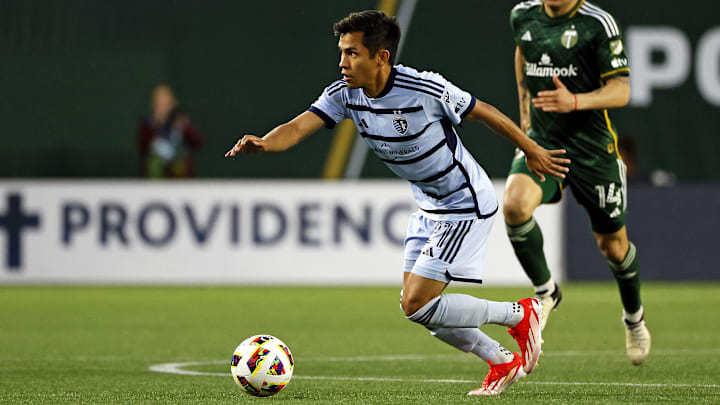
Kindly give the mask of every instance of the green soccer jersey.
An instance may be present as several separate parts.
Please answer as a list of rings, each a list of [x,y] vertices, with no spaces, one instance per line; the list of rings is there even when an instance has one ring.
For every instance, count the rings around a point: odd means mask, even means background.
[[[552,78],[557,75],[571,93],[586,93],[598,89],[610,77],[629,75],[628,61],[624,51],[621,32],[613,17],[602,9],[584,0],[579,0],[572,10],[565,15],[554,18],[548,17],[540,0],[520,2],[512,11],[510,19],[516,42],[526,60],[525,67],[528,88],[532,97],[536,97],[539,91],[555,89]],[[531,126],[530,135],[546,147],[565,148],[574,164],[592,167],[616,159],[617,137],[609,117],[607,110],[593,110],[568,113],[549,113],[535,108],[531,103]]]

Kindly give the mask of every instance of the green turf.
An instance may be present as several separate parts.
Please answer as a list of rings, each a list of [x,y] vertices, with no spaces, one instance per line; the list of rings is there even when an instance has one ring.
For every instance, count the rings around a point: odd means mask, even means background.
[[[648,324],[653,336],[653,353],[642,367],[632,367],[624,354],[624,335],[617,292],[612,284],[569,284],[564,287],[564,302],[548,323],[540,367],[527,378],[494,398],[465,397],[466,392],[477,387],[487,371],[487,365],[471,355],[463,354],[432,338],[425,329],[404,319],[398,307],[398,288],[275,288],[246,287],[198,288],[174,287],[0,287],[0,403],[172,404],[261,403],[269,402],[317,404],[422,403],[435,404],[468,402],[517,403],[720,403],[720,327],[716,310],[720,304],[720,284],[646,284],[643,291]],[[261,333],[274,334],[287,342],[296,358],[295,379],[276,397],[257,399],[243,394],[229,376],[190,376],[150,372],[149,365],[173,362],[206,362],[184,369],[212,373],[229,373],[229,359],[235,346],[246,337]],[[450,289],[494,300],[516,300],[528,293],[528,289],[482,288]],[[497,325],[483,329],[509,348],[516,348],[507,334]],[[352,380],[361,377],[402,379],[398,381]],[[476,382],[429,382],[425,379],[451,379]],[[344,380],[306,378],[302,377],[349,377]]]

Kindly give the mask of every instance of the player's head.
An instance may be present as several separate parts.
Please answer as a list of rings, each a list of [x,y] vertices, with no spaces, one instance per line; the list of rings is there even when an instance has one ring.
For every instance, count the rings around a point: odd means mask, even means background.
[[[355,88],[361,87],[381,69],[387,66],[391,67],[394,63],[401,34],[399,25],[394,17],[390,17],[382,12],[370,10],[353,13],[334,24],[335,35],[339,37],[338,45],[341,52],[340,66],[348,87]]]

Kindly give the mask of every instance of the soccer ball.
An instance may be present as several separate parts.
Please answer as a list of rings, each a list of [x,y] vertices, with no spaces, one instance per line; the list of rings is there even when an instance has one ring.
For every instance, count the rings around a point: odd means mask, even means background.
[[[246,393],[255,396],[269,396],[279,393],[289,382],[293,373],[294,361],[291,353],[286,344],[276,337],[269,335],[255,335],[244,340],[234,351],[231,361],[231,371],[233,379]]]

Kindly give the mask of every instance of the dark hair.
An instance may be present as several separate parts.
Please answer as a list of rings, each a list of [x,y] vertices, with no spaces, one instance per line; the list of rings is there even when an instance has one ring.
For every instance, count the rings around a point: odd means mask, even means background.
[[[335,36],[340,36],[347,33],[356,32],[363,32],[363,45],[369,49],[371,58],[381,49],[386,49],[390,52],[389,63],[394,65],[399,42],[401,34],[399,25],[395,17],[391,17],[382,12],[373,10],[366,10],[364,11],[352,13],[334,24],[333,28]]]

